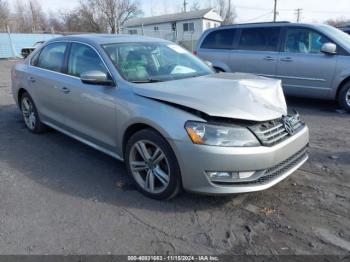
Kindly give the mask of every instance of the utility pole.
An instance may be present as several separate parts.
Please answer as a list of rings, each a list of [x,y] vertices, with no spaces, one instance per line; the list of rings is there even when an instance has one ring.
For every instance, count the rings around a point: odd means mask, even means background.
[[[297,22],[300,22],[301,18],[301,13],[303,9],[299,8],[295,10],[296,12],[295,13],[297,17]]]
[[[273,14],[274,14],[273,18],[273,22],[276,22],[277,14],[277,0],[274,0],[274,10]]]
[[[185,0],[183,2],[183,8],[184,12],[187,12],[187,8],[188,2]]]

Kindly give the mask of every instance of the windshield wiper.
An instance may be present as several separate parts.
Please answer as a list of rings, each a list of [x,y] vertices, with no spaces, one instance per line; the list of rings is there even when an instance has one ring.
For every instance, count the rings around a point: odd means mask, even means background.
[[[164,80],[149,78],[150,79],[138,80],[130,81],[133,83],[153,83],[160,82],[164,82]]]

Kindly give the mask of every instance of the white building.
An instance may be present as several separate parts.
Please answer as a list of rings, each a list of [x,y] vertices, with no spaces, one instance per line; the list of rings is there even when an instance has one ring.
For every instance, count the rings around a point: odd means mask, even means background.
[[[220,26],[223,20],[221,16],[212,9],[205,9],[203,10],[193,11],[187,12],[142,18],[134,19],[128,21],[124,24],[123,33],[130,34],[138,34],[148,36],[161,38],[187,45],[185,42],[194,41],[198,40],[202,33],[207,29]]]

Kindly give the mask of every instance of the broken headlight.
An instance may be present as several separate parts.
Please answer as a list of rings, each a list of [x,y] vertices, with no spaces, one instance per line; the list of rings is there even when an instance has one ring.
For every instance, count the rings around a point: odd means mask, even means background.
[[[260,146],[260,144],[256,137],[246,128],[237,126],[230,126],[213,124],[209,124],[200,122],[189,121],[185,124],[185,128],[189,136],[193,143],[213,146],[230,147],[251,147]]]

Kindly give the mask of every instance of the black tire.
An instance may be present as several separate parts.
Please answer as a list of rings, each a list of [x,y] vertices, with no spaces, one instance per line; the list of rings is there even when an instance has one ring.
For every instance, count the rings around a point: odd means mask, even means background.
[[[216,73],[224,73],[225,71],[220,68],[214,67]]]
[[[339,105],[348,112],[350,113],[350,81],[346,83],[342,86],[342,87],[339,93],[338,98]]]
[[[126,168],[128,173],[132,178],[138,190],[145,195],[153,199],[159,200],[163,200],[170,199],[176,196],[182,189],[181,176],[180,170],[177,159],[170,145],[159,133],[152,129],[144,129],[137,132],[131,136],[126,145],[125,158],[124,156]],[[139,183],[135,177],[133,173],[130,161],[132,157],[133,151],[137,142],[149,141],[161,149],[165,156],[169,169],[168,175],[169,174],[168,184],[162,192],[156,193],[151,193],[143,188]]]
[[[19,100],[20,107],[23,119],[28,130],[33,133],[37,134],[45,132],[48,130],[48,127],[40,121],[40,118],[37,109],[33,100],[30,95],[26,92],[24,92],[21,96]],[[23,106],[23,102],[24,100],[29,101],[31,104],[33,113],[35,117],[35,124],[32,126],[29,125],[26,120]]]

